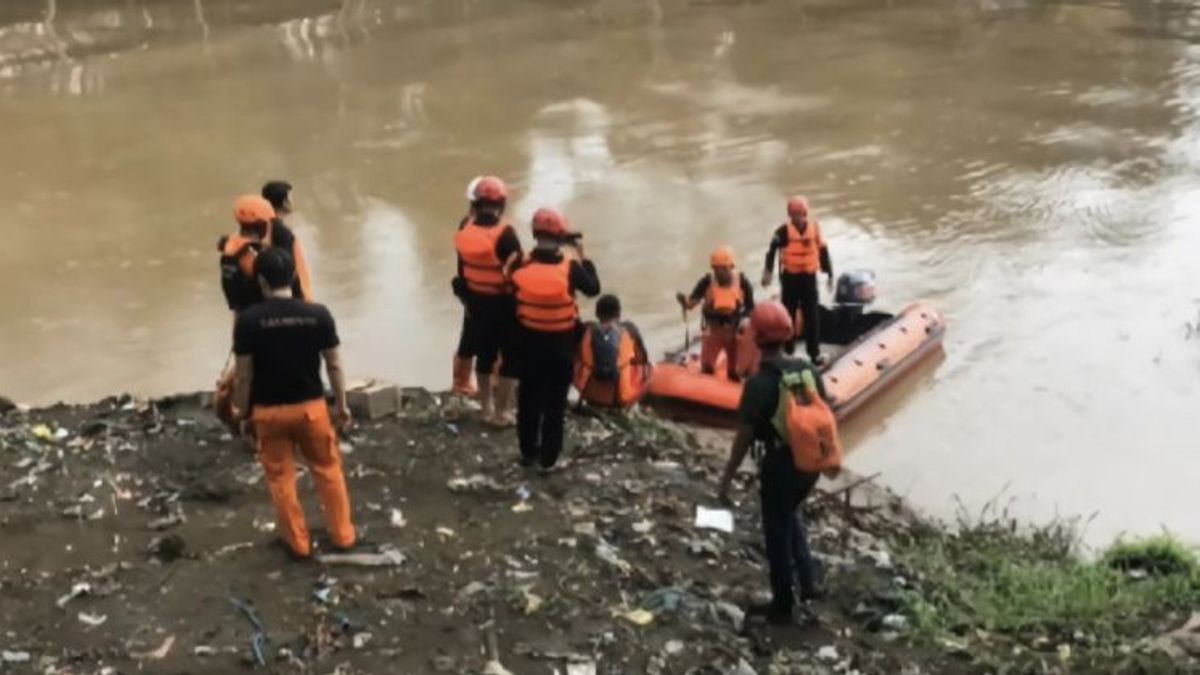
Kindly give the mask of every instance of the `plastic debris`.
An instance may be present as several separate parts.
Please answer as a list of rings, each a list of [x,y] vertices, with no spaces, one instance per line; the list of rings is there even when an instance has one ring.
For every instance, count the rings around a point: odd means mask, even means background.
[[[353,635],[352,640],[353,649],[361,649],[367,645],[373,638],[373,634],[369,632],[361,632]]]
[[[732,511],[725,509],[711,509],[701,506],[696,506],[695,527],[703,529],[712,529],[721,531],[727,533],[732,533],[734,528],[734,524]]]
[[[442,526],[438,526],[435,530],[438,535],[448,539],[457,537],[456,532],[452,529],[448,527]]]
[[[566,675],[597,675],[597,667],[595,662],[589,661],[584,663],[569,663],[566,667]]]
[[[33,437],[45,441],[51,441],[54,437],[54,432],[50,427],[44,424],[38,424],[31,429],[30,432]]]
[[[468,477],[458,477],[450,479],[447,483],[447,488],[453,492],[465,492],[482,490],[486,489],[500,491],[504,488],[493,478],[480,474],[475,474]]]
[[[651,531],[654,527],[654,523],[647,519],[633,523],[631,527],[634,532],[640,534],[645,534]]]
[[[392,508],[390,514],[390,522],[392,527],[397,528],[403,528],[408,524],[401,510],[396,508]]]
[[[66,606],[72,600],[79,597],[90,594],[92,590],[91,584],[86,582],[80,582],[73,585],[69,593],[62,596],[56,601],[56,605],[61,608]]]
[[[881,621],[883,627],[897,631],[903,631],[908,629],[909,625],[908,618],[901,614],[890,614],[883,617]]]
[[[836,647],[832,645],[826,645],[819,648],[816,653],[816,656],[818,660],[829,663],[837,662],[840,657]]]
[[[680,640],[669,640],[664,644],[663,651],[667,654],[673,656],[677,655],[683,652],[685,647],[684,643]]]
[[[266,667],[266,646],[268,639],[265,627],[254,610],[250,606],[231,596],[230,601],[251,624],[254,629],[254,634],[251,640],[251,651],[256,664],[261,667]]]
[[[639,608],[622,614],[625,619],[634,624],[640,626],[646,626],[653,622],[655,617],[654,614],[644,609]]]
[[[130,653],[135,660],[161,660],[169,654],[175,643],[176,639],[174,635],[169,635],[159,647],[148,652],[138,653]]]
[[[394,567],[403,565],[406,561],[406,556],[398,550],[389,548],[375,553],[324,553],[316,556],[319,563],[330,565],[343,565],[369,567]]]
[[[537,612],[543,603],[543,598],[526,590],[523,591],[524,601],[524,613],[527,615]]]
[[[14,651],[4,650],[0,652],[0,661],[11,664],[27,663],[31,661],[31,656],[29,652],[23,651]]]
[[[628,562],[620,558],[616,548],[601,538],[596,545],[595,550],[596,555],[603,561],[616,568],[623,574],[629,574],[632,568]]]
[[[79,621],[88,625],[88,626],[95,627],[102,625],[107,621],[107,615],[101,615],[84,612],[80,612],[77,616]]]
[[[522,501],[515,504],[511,507],[511,511],[515,513],[524,513],[532,511],[533,507],[527,502]]]
[[[757,671],[743,658],[739,658],[739,660],[735,667],[728,671],[728,675],[757,675]]]

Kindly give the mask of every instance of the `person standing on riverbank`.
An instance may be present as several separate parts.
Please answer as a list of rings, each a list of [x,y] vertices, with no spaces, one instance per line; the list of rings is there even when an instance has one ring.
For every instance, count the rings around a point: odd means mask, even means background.
[[[272,224],[272,238],[271,245],[284,249],[292,256],[296,270],[296,279],[293,283],[293,296],[309,302],[314,302],[311,276],[302,245],[291,229],[284,221],[283,216],[292,214],[293,210],[290,194],[293,188],[290,183],[280,180],[268,181],[262,188],[260,195],[271,204],[277,215]]]
[[[819,223],[810,217],[808,200],[802,196],[793,196],[787,202],[788,221],[776,229],[766,254],[762,282],[764,289],[771,284],[776,257],[778,253],[782,303],[795,322],[798,310],[801,318],[796,324],[796,336],[804,335],[808,357],[816,366],[825,365],[825,359],[820,351],[819,296],[817,273],[822,270],[827,276],[827,287],[832,290],[833,268],[828,247],[822,235]]]
[[[463,305],[464,313],[460,340],[453,365],[453,390],[463,394],[473,394],[470,379],[473,359],[483,420],[501,427],[513,424],[512,406],[516,384],[516,366],[512,351],[515,305],[511,284],[504,271],[522,256],[521,245],[515,231],[504,217],[508,193],[507,186],[496,176],[480,176],[471,181],[467,189],[470,212],[460,223],[455,239],[458,272],[452,282],[453,292]],[[498,378],[492,381],[499,358]]]
[[[251,422],[257,439],[258,458],[264,470],[276,514],[279,533],[293,555],[304,559],[312,554],[312,544],[302,508],[297,496],[295,456],[299,452],[312,472],[332,544],[338,550],[352,547],[356,540],[335,425],[340,428],[350,421],[335,321],[326,307],[292,297],[295,268],[289,254],[278,247],[260,252],[255,261],[255,272],[265,299],[237,316],[234,332],[236,367],[234,406],[236,418]],[[332,416],[326,403],[320,373],[322,359],[335,397]]]
[[[786,357],[782,350],[794,337],[792,319],[783,305],[774,300],[761,303],[751,315],[751,327],[762,356],[760,368],[745,384],[739,406],[737,431],[731,447],[731,453],[718,487],[718,500],[729,505],[729,491],[733,478],[754,443],[761,443],[765,449],[761,462],[759,484],[765,545],[768,561],[772,599],[769,604],[751,608],[753,613],[764,614],[771,623],[786,624],[791,621],[795,598],[793,578],[799,582],[801,601],[820,598],[816,564],[810,549],[801,506],[818,481],[820,474],[801,471],[796,467],[791,449],[781,436],[776,425],[776,417],[780,407],[780,384],[786,373],[812,372],[812,367],[805,361]],[[820,397],[826,396],[818,375],[815,384]]]
[[[591,298],[600,294],[600,284],[595,266],[585,256],[579,235],[571,231],[565,217],[555,209],[541,208],[533,215],[532,228],[536,244],[534,250],[511,275],[516,293],[516,315],[519,328],[520,360],[517,416],[521,466],[529,468],[538,465],[545,471],[554,466],[562,450],[564,418],[579,338],[579,312],[575,297],[578,291]]]

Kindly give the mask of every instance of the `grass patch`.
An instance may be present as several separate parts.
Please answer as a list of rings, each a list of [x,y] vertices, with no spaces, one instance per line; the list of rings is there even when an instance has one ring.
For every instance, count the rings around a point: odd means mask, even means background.
[[[905,600],[919,634],[936,639],[975,634],[982,631],[1020,638],[1044,637],[1052,640],[1084,634],[1097,643],[1140,637],[1162,629],[1175,613],[1200,605],[1200,569],[1194,552],[1166,535],[1133,542],[1119,542],[1096,561],[1086,561],[1078,554],[1076,528],[1069,524],[1022,530],[1009,518],[962,523],[956,531],[926,528],[898,553],[907,570],[918,580]]]

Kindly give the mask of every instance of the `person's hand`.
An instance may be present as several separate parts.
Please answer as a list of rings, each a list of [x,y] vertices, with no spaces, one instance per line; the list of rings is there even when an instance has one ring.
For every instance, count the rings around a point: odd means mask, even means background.
[[[341,429],[346,427],[351,421],[351,414],[347,406],[344,403],[340,405],[336,405],[332,413],[332,420],[336,428]]]
[[[687,298],[683,292],[677,292],[675,297],[680,306],[686,309],[687,307]]]
[[[765,269],[762,276],[761,283],[763,288],[768,288],[771,284],[773,280],[773,272],[769,269]]]

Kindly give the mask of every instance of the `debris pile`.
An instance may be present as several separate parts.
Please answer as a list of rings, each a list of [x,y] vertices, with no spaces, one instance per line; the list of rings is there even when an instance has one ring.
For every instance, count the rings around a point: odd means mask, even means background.
[[[971,656],[915,644],[903,594],[913,586],[891,555],[894,543],[915,535],[914,518],[892,497],[864,485],[832,488],[810,501],[810,527],[830,596],[804,609],[795,627],[771,628],[742,610],[766,591],[765,561],[749,462],[733,514],[722,512],[712,496],[725,449],[691,431],[638,413],[628,417],[571,415],[565,465],[546,477],[519,468],[514,434],[478,424],[469,401],[410,388],[400,396],[398,417],[359,424],[346,434],[344,462],[357,524],[366,546],[346,554],[325,547],[309,479],[300,481],[318,548],[314,561],[293,562],[274,541],[274,517],[252,450],[210,416],[200,395],[150,402],[118,397],[89,406],[7,411],[0,419],[0,527],[5,553],[0,573],[0,668],[28,668],[44,674],[133,672],[154,661],[162,671],[371,673],[375,672],[595,675],[611,673],[773,674],[968,672]]]

